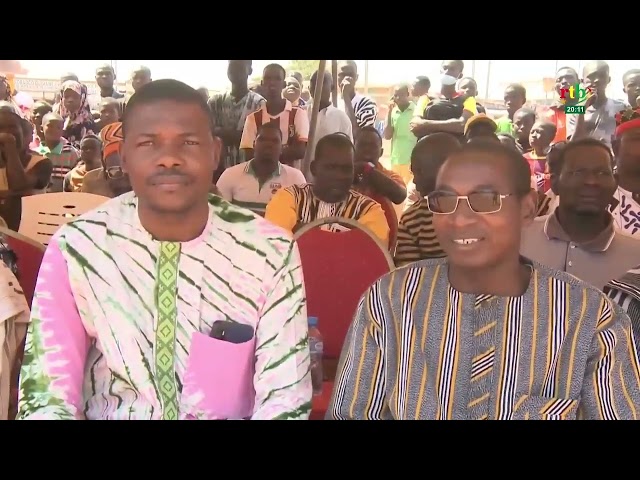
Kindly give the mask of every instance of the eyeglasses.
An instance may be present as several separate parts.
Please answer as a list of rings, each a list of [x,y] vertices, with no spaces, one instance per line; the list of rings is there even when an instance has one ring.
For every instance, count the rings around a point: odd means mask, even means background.
[[[502,207],[503,199],[511,196],[514,194],[501,194],[494,192],[475,192],[465,196],[457,195],[445,192],[434,192],[426,197],[429,210],[433,213],[445,215],[452,214],[457,210],[460,200],[465,200],[472,211],[479,214],[489,214],[499,212]]]

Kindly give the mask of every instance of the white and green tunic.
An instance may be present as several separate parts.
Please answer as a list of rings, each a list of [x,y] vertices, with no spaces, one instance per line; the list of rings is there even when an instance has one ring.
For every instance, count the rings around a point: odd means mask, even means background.
[[[36,290],[21,379],[20,418],[47,419],[213,419],[236,418],[269,419],[308,419],[311,403],[305,294],[298,250],[288,234],[258,216],[214,196],[210,198],[210,220],[200,237],[186,243],[156,242],[139,222],[136,197],[132,192],[116,198],[60,229],[49,245],[43,261]],[[234,344],[208,337],[216,321],[234,321],[251,326],[256,335],[249,342]]]

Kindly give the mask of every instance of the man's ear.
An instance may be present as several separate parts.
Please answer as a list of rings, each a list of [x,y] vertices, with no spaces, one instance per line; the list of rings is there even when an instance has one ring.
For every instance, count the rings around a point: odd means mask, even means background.
[[[522,220],[523,226],[529,225],[536,217],[537,212],[538,198],[538,193],[535,189],[531,189],[528,194],[523,197],[521,201],[521,210]]]
[[[119,146],[119,152],[121,163],[121,167],[123,172],[128,174],[127,167],[127,161],[122,142],[121,142]],[[105,162],[105,161],[103,157],[103,166]],[[104,156],[104,151],[103,154]]]

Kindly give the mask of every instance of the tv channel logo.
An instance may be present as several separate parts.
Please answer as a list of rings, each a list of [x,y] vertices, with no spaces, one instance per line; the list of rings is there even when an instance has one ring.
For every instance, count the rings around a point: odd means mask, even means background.
[[[560,95],[559,99],[561,104],[565,105],[565,114],[584,114],[585,110],[584,103],[596,92],[590,87],[586,87],[579,83],[577,83],[567,88],[562,88],[560,91]]]

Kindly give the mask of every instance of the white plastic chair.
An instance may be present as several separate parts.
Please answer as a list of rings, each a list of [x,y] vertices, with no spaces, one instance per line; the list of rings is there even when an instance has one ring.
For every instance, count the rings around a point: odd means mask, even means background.
[[[80,192],[58,192],[26,196],[22,198],[22,214],[19,229],[20,233],[43,244],[48,245],[49,240],[61,226],[81,215],[98,207],[110,199],[108,197]]]

